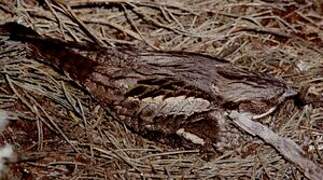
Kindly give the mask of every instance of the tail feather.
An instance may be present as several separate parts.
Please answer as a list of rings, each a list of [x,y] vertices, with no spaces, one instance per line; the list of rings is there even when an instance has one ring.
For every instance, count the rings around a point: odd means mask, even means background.
[[[37,32],[30,28],[23,25],[19,24],[16,22],[10,22],[0,25],[0,35],[10,36],[11,39],[16,40],[22,40],[34,37],[35,38],[40,37],[40,36]]]
[[[79,81],[83,81],[93,70],[97,63],[91,59],[80,54],[79,51],[83,49],[83,50],[89,46],[84,44],[78,43],[69,42],[40,35],[35,31],[31,28],[22,25],[15,22],[11,22],[0,25],[0,35],[9,36],[11,40],[23,42],[27,43],[31,50],[31,56],[35,59],[41,60],[42,61],[68,73],[73,79]]]

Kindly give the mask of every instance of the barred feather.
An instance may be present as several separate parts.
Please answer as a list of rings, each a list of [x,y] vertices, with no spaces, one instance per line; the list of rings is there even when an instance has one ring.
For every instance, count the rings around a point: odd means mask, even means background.
[[[191,148],[195,144],[206,146],[213,146],[218,149],[225,147],[226,138],[239,136],[238,131],[232,131],[232,127],[223,118],[223,112],[228,109],[242,110],[258,114],[263,113],[280,103],[283,99],[294,96],[296,94],[286,83],[281,80],[265,74],[252,72],[236,67],[224,60],[201,54],[181,52],[143,52],[139,50],[127,48],[102,48],[94,45],[66,42],[42,36],[30,29],[16,24],[5,24],[0,27],[0,33],[11,35],[12,39],[26,42],[31,51],[30,55],[68,73],[73,79],[81,84],[100,101],[102,106],[108,106],[115,111],[124,124],[134,131],[146,137],[156,140],[178,145],[191,143]],[[168,137],[179,137],[179,142]]]

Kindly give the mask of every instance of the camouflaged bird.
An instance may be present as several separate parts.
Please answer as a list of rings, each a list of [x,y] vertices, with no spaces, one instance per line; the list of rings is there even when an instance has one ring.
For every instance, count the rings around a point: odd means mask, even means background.
[[[120,121],[133,131],[149,139],[189,148],[196,146],[209,147],[220,150],[233,143],[231,139],[238,139],[239,134],[223,117],[223,111],[228,110],[236,110],[250,112],[260,117],[267,112],[271,112],[284,100],[295,95],[295,91],[288,87],[285,82],[268,75],[248,71],[234,66],[228,62],[214,57],[199,54],[182,52],[144,52],[122,48],[104,48],[89,44],[83,44],[63,41],[42,36],[31,29],[15,23],[7,23],[0,27],[0,33],[10,35],[11,39],[26,42],[31,51],[32,55],[68,73],[70,77],[81,84],[100,102],[102,106],[112,108]]]

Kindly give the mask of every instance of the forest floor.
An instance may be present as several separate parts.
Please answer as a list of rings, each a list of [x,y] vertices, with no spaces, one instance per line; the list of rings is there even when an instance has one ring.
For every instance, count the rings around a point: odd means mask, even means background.
[[[184,51],[203,53],[223,58],[238,66],[252,71],[263,72],[283,79],[306,97],[317,97],[317,103],[312,103],[299,107],[290,102],[284,104],[273,114],[262,122],[280,136],[289,138],[301,146],[307,158],[323,168],[323,109],[322,104],[323,92],[323,3],[319,0],[292,0],[288,1],[260,0],[233,0],[229,1],[199,0],[181,1],[177,0],[0,0],[0,23],[15,21],[31,27],[41,34],[65,40],[80,42],[94,42],[102,46],[133,46],[147,50]],[[242,142],[240,147],[224,154],[206,158],[197,150],[178,149],[152,142],[132,133],[106,113],[91,96],[81,90],[65,76],[46,65],[31,59],[3,58],[0,51],[0,108],[11,113],[10,125],[0,134],[0,144],[11,143],[17,155],[17,162],[9,163],[6,178],[14,179],[197,179],[303,179],[304,173],[294,164],[288,161],[272,147],[256,137],[251,141]]]

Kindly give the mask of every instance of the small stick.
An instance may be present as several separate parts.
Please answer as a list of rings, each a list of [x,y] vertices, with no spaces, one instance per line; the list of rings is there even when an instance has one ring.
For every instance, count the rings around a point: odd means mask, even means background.
[[[305,153],[299,145],[298,145],[292,140],[288,138],[281,137],[272,131],[272,130],[258,122],[251,121],[252,116],[248,113],[240,113],[236,111],[232,111],[228,116],[236,125],[253,136],[256,136],[262,139],[265,143],[269,144],[275,148],[278,152],[288,160],[293,163],[298,167],[301,172],[303,172],[306,177],[313,180],[321,180],[323,176],[323,169],[322,169],[312,161],[305,157]]]

